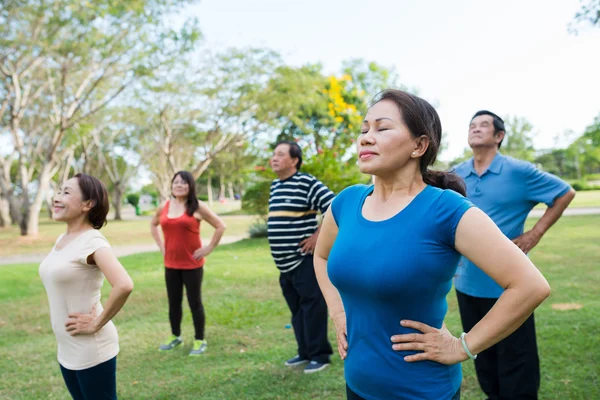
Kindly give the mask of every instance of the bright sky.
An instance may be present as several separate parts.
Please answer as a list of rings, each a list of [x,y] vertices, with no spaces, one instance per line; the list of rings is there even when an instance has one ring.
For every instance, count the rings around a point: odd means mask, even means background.
[[[449,159],[461,154],[466,145],[467,128],[471,116],[479,109],[488,109],[500,115],[515,115],[526,117],[538,131],[535,143],[537,148],[554,147],[554,137],[570,128],[580,134],[600,112],[600,28],[586,28],[576,36],[569,34],[567,28],[579,6],[579,0],[550,1],[546,0],[362,0],[204,0],[189,11],[198,17],[205,38],[211,48],[254,46],[269,47],[281,53],[289,65],[322,62],[327,73],[338,73],[343,59],[360,58],[396,68],[404,85],[418,89],[420,95],[437,104],[445,133],[450,137],[450,147],[442,158]]]

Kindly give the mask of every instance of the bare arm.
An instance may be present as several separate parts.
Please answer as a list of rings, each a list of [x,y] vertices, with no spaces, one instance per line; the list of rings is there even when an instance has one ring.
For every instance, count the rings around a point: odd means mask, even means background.
[[[552,207],[547,208],[543,216],[542,216],[531,230],[516,238],[512,241],[524,252],[527,253],[537,245],[543,236],[549,229],[562,215],[564,211],[569,205],[574,198],[576,193],[574,189],[571,188],[567,193],[555,200],[555,201]]]
[[[327,263],[330,252],[338,233],[338,227],[329,208],[325,214],[322,222],[319,228],[320,230],[314,254],[314,265],[316,277],[321,290],[328,306],[330,316],[336,326],[336,330],[338,345],[338,350],[342,359],[346,358],[347,351],[346,328],[346,316],[342,300],[338,292],[329,279],[327,271]]]
[[[97,250],[94,254],[89,257],[98,267],[102,271],[112,287],[103,311],[100,315],[96,316],[95,308],[88,314],[75,313],[69,314],[69,318],[65,325],[68,331],[71,335],[84,334],[92,334],[98,331],[116,315],[124,305],[133,289],[133,283],[129,275],[113,253],[111,249],[106,246]]]
[[[162,211],[166,204],[165,202],[159,206],[155,214],[152,219],[150,224],[150,228],[151,234],[159,248],[163,256],[165,252],[164,244],[161,235],[159,231],[160,217]]]
[[[199,202],[199,208],[197,211],[199,217],[204,220],[212,226],[215,230],[212,238],[210,243],[206,246],[196,251],[194,255],[197,259],[201,258],[211,253],[216,247],[220,241],[226,229],[226,225],[222,219],[216,214],[203,202]],[[199,250],[203,250],[200,253]]]
[[[479,267],[505,290],[488,314],[468,332],[467,341],[468,347],[472,353],[476,354],[490,347],[514,332],[550,294],[550,288],[546,280],[525,254],[507,238],[502,233],[486,214],[478,209],[472,208],[466,212],[457,227],[455,245],[458,251]]]
[[[490,347],[514,332],[550,294],[550,289],[546,280],[523,252],[503,234],[487,215],[477,208],[472,208],[465,212],[458,225],[455,237],[455,248],[479,267],[505,290],[493,307],[480,322],[476,324],[466,337],[467,346],[471,353],[476,354]],[[453,336],[445,327],[437,329],[417,321],[401,321],[401,325],[423,332],[395,335],[391,337],[394,350],[420,350],[417,354],[406,356],[405,360],[409,362],[428,360],[451,365],[468,359],[467,352],[462,348],[461,340]]]

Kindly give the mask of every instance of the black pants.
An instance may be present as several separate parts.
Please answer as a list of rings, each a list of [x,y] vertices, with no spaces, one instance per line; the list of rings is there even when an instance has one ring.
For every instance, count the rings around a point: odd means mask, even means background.
[[[537,399],[540,382],[540,372],[535,329],[534,317],[532,314],[514,333],[490,348],[480,353],[475,361],[475,367],[479,383],[483,391],[490,400],[514,400]],[[498,299],[473,297],[457,291],[457,295],[463,328],[465,332],[470,331],[476,323],[480,321],[493,306]]]
[[[346,387],[347,400],[366,400],[351,390],[347,384]],[[460,387],[457,392],[452,396],[451,400],[460,400]]]
[[[174,336],[181,336],[183,288],[185,284],[188,303],[191,311],[195,330],[195,340],[204,340],[205,322],[205,313],[201,298],[201,289],[203,274],[203,267],[190,270],[184,270],[165,268],[165,276],[169,306],[169,317],[172,333]]]
[[[285,299],[292,313],[292,324],[298,346],[298,355],[304,359],[325,363],[329,363],[332,349],[327,337],[328,312],[326,303],[317,282],[314,270],[313,259],[310,255],[305,257],[301,264],[292,271],[280,274],[280,285]]]
[[[116,357],[113,358],[93,367],[82,370],[70,370],[65,368],[59,364],[63,378],[71,395],[74,400],[117,400],[116,387]]]

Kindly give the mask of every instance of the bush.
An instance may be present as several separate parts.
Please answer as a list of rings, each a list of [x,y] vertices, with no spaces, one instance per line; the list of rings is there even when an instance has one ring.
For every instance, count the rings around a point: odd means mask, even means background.
[[[198,200],[205,202],[209,201],[208,194],[197,195]]]
[[[265,218],[268,214],[268,205],[271,181],[265,180],[264,181],[260,181],[246,190],[242,199],[242,209],[248,212]]]
[[[596,185],[589,184],[588,182],[584,181],[576,181],[572,183],[572,185],[573,189],[577,191],[585,191],[596,190],[600,190],[600,186]]]
[[[268,237],[268,223],[261,219],[255,222],[251,225],[250,226],[248,232],[250,237],[253,238],[264,238]]]
[[[137,208],[138,204],[139,206],[140,195],[136,193],[130,193],[132,194],[128,194],[126,198],[128,203]]]

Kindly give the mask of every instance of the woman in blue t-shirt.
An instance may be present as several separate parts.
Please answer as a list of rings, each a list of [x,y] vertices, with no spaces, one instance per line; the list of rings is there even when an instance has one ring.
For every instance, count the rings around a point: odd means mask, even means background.
[[[460,363],[493,345],[513,332],[550,293],[548,283],[523,252],[499,231],[491,220],[464,197],[465,189],[462,180],[454,174],[428,170],[435,160],[441,141],[441,124],[436,110],[423,99],[402,91],[388,90],[380,94],[368,111],[358,141],[359,165],[361,172],[375,176],[374,186],[358,185],[347,188],[338,195],[325,215],[315,252],[315,271],[336,328],[339,354],[344,361],[348,399],[459,399],[462,376]],[[505,289],[495,306],[471,331],[457,338],[448,331],[443,323],[447,310],[446,298],[461,254],[473,261]]]

